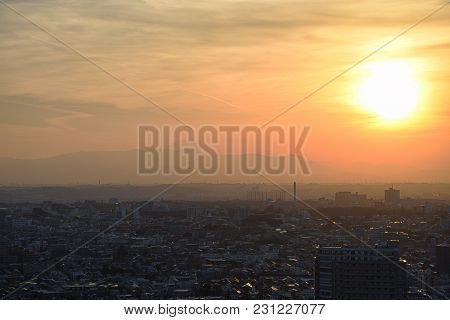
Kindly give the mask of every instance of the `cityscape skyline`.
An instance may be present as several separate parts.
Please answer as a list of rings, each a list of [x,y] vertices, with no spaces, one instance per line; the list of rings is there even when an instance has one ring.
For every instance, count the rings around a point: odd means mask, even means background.
[[[449,292],[450,260],[450,245],[447,241],[450,224],[450,201],[426,199],[398,198],[392,187],[386,190],[385,200],[368,199],[365,194],[337,191],[334,199],[299,200],[292,192],[253,195],[247,200],[206,201],[182,200],[159,200],[131,202],[112,197],[107,201],[88,200],[62,203],[53,201],[3,203],[0,209],[0,226],[3,235],[0,239],[0,268],[4,274],[0,279],[0,292],[8,298],[31,299],[196,299],[389,299],[445,299]],[[19,286],[16,282],[41,269],[44,256],[46,266],[53,261],[59,261],[38,274],[41,279],[24,282]],[[105,239],[92,237],[97,231],[104,235]],[[100,231],[112,222],[115,228],[107,227],[108,232]],[[67,241],[75,236],[76,242]],[[38,240],[35,236],[36,232],[41,234]],[[85,245],[75,247],[84,241]]]
[[[393,316],[400,309],[403,316],[414,320],[420,315],[407,308],[387,300],[449,300],[450,294],[450,95],[450,0],[313,0],[102,0],[0,0],[0,231],[0,300],[16,300],[120,300],[121,315],[151,315],[156,319],[181,315],[239,315],[239,304],[254,315],[309,315],[351,319],[354,314],[371,319],[380,310]],[[333,306],[332,300],[362,300],[338,316],[321,312]],[[24,314],[28,301],[13,309],[2,301],[0,313]],[[207,312],[214,300],[235,300],[220,308]],[[105,306],[100,314],[90,312],[89,317],[113,318]],[[35,313],[37,318],[56,312],[57,301],[47,311]],[[78,319],[89,308],[76,308],[70,316]],[[138,300],[147,304],[144,308],[124,303]],[[375,308],[364,303],[378,299]],[[429,308],[429,317],[440,308]],[[185,307],[175,307],[182,300]]]

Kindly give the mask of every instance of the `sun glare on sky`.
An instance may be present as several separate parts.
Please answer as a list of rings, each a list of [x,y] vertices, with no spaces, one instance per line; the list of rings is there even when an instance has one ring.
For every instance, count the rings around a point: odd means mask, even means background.
[[[419,81],[415,78],[413,66],[404,61],[383,61],[374,63],[370,67],[370,73],[366,79],[362,81],[358,89],[358,98],[359,104],[369,112],[376,115],[384,121],[399,121],[408,118],[414,111],[418,104],[420,89]]]

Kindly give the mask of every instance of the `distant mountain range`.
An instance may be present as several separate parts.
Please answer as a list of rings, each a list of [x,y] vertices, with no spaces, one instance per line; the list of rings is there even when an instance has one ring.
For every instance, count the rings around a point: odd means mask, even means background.
[[[89,184],[136,184],[150,184],[173,183],[181,177],[175,175],[167,176],[158,175],[154,176],[138,176],[137,171],[137,150],[123,151],[79,152],[38,159],[28,159],[0,158],[0,185],[14,185]],[[382,166],[352,165],[344,168],[328,163],[321,163],[313,161],[309,161],[312,171],[312,176],[299,176],[295,178],[287,176],[271,177],[280,183],[294,180],[306,182],[389,182],[412,181],[439,182],[450,181],[450,172],[440,172],[432,168],[424,170],[420,170],[402,165],[386,165]],[[258,176],[245,176],[238,173],[232,176],[227,176],[222,171],[216,176],[203,176],[196,173],[185,182],[226,183],[249,183],[268,182]],[[238,161],[243,156],[232,156]],[[223,155],[220,161],[225,160]]]

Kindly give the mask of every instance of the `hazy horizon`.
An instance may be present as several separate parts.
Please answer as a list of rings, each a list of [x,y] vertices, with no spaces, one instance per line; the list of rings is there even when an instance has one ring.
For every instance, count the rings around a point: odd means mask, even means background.
[[[179,175],[165,175],[141,176],[136,173],[137,150],[122,151],[78,152],[34,159],[17,159],[0,157],[0,184],[7,185],[61,185],[98,184],[99,179],[102,184],[155,184],[174,183],[179,179]],[[287,182],[294,181],[309,183],[428,183],[450,183],[450,174],[432,167],[427,170],[413,167],[408,167],[401,164],[388,164],[382,167],[368,164],[352,165],[346,164],[342,165],[315,161],[314,159],[308,159],[312,172],[311,176],[294,175],[275,176],[271,178],[279,182]],[[256,176],[246,176],[239,172],[231,176],[225,176],[222,169],[214,176],[203,176],[197,172],[185,182],[204,183],[250,183],[261,182],[268,183],[263,178]],[[236,160],[243,157],[235,155]],[[413,178],[421,176],[420,180]],[[223,161],[223,155],[219,158]]]

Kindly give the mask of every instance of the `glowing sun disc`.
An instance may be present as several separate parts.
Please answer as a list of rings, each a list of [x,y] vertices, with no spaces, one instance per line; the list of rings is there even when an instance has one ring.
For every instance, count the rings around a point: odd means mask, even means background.
[[[412,69],[408,64],[397,61],[386,61],[373,64],[371,76],[360,85],[358,92],[358,99],[361,105],[365,107],[369,112],[373,113],[386,120],[398,120],[406,118],[412,113],[418,104],[419,96],[419,83],[414,77]]]

